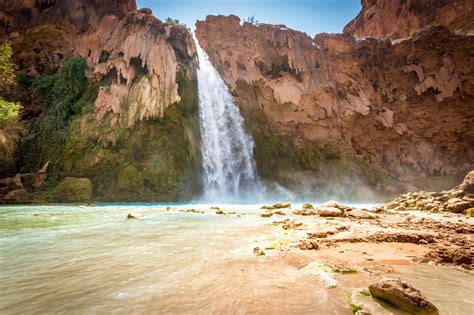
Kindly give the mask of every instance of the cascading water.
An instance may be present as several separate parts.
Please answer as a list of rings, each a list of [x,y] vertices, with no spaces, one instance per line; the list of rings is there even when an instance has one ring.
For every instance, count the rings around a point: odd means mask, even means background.
[[[215,201],[230,201],[253,200],[259,199],[262,194],[263,187],[257,174],[253,153],[254,142],[243,128],[244,121],[237,106],[233,103],[233,98],[223,80],[211,63],[196,39],[195,40],[199,62],[199,68],[197,72],[198,82],[200,128],[201,132],[204,179],[204,199]]]

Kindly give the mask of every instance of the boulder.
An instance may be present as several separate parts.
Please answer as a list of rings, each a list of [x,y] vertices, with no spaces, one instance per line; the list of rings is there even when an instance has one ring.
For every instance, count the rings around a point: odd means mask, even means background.
[[[396,306],[404,311],[417,314],[439,314],[438,309],[430,302],[427,299],[420,291],[409,284],[399,279],[384,279],[369,286],[369,290],[372,296]]]
[[[449,199],[446,205],[446,209],[450,212],[456,213],[460,213],[472,207],[473,205],[473,203],[468,201],[465,201],[461,199],[457,198],[453,198]]]
[[[318,215],[324,217],[343,217],[344,215],[344,211],[340,209],[333,207],[329,207],[325,206],[327,207],[318,207],[317,210]]]
[[[261,213],[260,216],[264,218],[267,218],[272,216],[274,214],[271,212],[263,212],[265,213]]]
[[[474,217],[474,208],[470,208],[466,210],[466,216],[470,217]]]
[[[66,177],[61,183],[57,185],[54,191],[55,200],[61,202],[87,202],[92,201],[92,185],[91,181],[87,178],[82,178]]]

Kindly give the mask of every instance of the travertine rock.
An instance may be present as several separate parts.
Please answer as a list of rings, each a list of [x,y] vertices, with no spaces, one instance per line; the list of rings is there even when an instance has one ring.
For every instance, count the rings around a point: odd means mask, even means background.
[[[450,0],[446,1],[436,0],[361,0],[362,8],[359,14],[349,23],[344,27],[344,33],[351,34],[357,37],[371,37],[380,38],[384,37],[393,39],[400,38],[405,38],[411,36],[420,29],[434,25],[441,25],[446,27],[456,34],[474,34],[474,5],[472,1],[468,0]]]
[[[21,69],[28,69],[28,73],[34,75],[54,70],[66,59],[72,56],[80,56],[86,59],[91,69],[90,75],[100,82],[102,87],[95,103],[94,112],[97,120],[101,120],[108,114],[112,114],[111,123],[122,123],[131,127],[138,121],[163,116],[165,109],[170,105],[179,101],[177,75],[181,67],[188,69],[192,77],[194,70],[195,47],[190,34],[183,25],[172,26],[162,22],[151,15],[151,10],[143,9],[137,11],[135,0],[108,1],[92,0],[76,0],[74,1],[26,1],[0,5],[0,17],[3,17],[5,34],[12,39],[15,53],[14,57]]]
[[[470,53],[474,48],[474,36],[455,35],[442,26],[431,27],[420,31],[407,40],[392,43],[388,40],[367,39],[363,40],[340,34],[318,34],[314,39],[303,33],[278,25],[241,23],[237,16],[208,16],[205,21],[197,22],[196,34],[201,46],[206,50],[211,60],[228,84],[236,88],[236,100],[246,118],[250,119],[254,111],[262,111],[275,133],[291,138],[296,145],[317,141],[338,141],[364,159],[373,168],[383,170],[403,182],[418,177],[424,177],[457,174],[473,167],[474,155],[474,114],[472,107],[474,84],[474,62]]]

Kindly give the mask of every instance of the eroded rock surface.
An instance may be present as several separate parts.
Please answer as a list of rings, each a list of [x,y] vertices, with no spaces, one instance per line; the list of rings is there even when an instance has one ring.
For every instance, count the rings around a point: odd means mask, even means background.
[[[194,42],[190,33],[185,26],[164,23],[153,16],[150,9],[138,9],[134,0],[105,1],[99,0],[45,1],[26,0],[22,1],[1,1],[0,6],[0,36],[12,43],[14,53],[13,60],[18,67],[18,84],[12,97],[23,104],[22,116],[29,128],[16,155],[17,169],[6,170],[0,169],[0,174],[11,177],[15,172],[32,173],[49,161],[48,178],[41,178],[52,188],[63,179],[71,176],[89,178],[93,183],[95,197],[105,200],[174,200],[195,194],[200,188],[198,181],[200,170],[199,131],[197,109],[197,60]],[[51,91],[70,91],[63,86],[72,81],[71,76],[76,78],[71,89],[76,90],[72,98],[68,94],[63,101],[56,95],[51,96]]]
[[[393,38],[391,39],[404,38],[411,36],[420,29],[434,25],[441,25],[446,27],[455,33],[462,34],[474,34],[474,6],[471,0],[450,0],[446,1],[436,0],[416,0],[412,1],[398,0],[362,0],[362,8],[359,14],[344,28],[344,32],[358,37]]]
[[[332,187],[331,194],[357,193],[368,196],[365,186],[380,188],[390,186],[390,181],[384,173],[404,182],[419,177],[457,174],[471,168],[474,155],[473,137],[474,133],[472,104],[473,94],[473,60],[470,53],[474,48],[474,37],[454,34],[442,26],[427,28],[400,42],[370,39],[360,40],[347,35],[333,34],[319,34],[314,38],[281,25],[240,23],[237,16],[208,16],[205,21],[198,22],[196,33],[200,43],[207,52],[214,65],[236,92],[236,101],[240,107],[256,142],[255,156],[259,170],[264,177],[274,179],[287,186],[303,182],[305,188],[320,189],[329,187],[331,179],[337,178],[344,187]]]

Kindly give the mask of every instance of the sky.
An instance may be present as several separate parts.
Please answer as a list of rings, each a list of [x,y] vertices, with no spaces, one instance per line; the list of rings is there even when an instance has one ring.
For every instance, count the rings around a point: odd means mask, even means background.
[[[361,7],[359,0],[256,0],[144,0],[137,0],[138,8],[149,7],[157,18],[164,20],[168,17],[179,20],[193,30],[196,20],[204,20],[207,15],[227,15],[234,14],[244,19],[253,16],[261,23],[276,24],[283,24],[293,29],[305,32],[311,36],[321,32],[334,33],[341,32],[344,26],[357,15]]]

